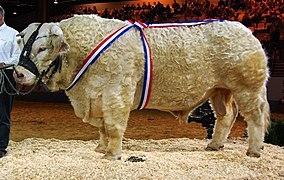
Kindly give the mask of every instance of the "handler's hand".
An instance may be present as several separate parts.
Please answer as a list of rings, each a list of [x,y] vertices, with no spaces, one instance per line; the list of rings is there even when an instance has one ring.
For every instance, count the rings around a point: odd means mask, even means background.
[[[0,68],[1,68],[5,67],[5,63],[0,63]]]

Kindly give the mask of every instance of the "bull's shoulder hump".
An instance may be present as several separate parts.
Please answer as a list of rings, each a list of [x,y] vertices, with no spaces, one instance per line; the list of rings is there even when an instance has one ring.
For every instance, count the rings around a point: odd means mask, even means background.
[[[108,22],[108,21],[120,23],[125,21],[123,21],[118,19],[110,19],[101,17],[95,14],[85,14],[83,15],[75,15],[69,18],[61,20],[61,22],[63,22],[75,20],[84,20],[82,21],[87,20],[87,21],[89,20],[101,22]]]

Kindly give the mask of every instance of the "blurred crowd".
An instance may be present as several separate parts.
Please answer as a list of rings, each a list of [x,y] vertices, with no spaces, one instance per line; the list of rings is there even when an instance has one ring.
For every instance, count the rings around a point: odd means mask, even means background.
[[[54,16],[49,19],[51,21],[59,21],[70,17],[76,14],[97,14],[102,17],[107,18],[112,18],[124,20],[139,20],[150,23],[159,22],[175,22],[208,19],[221,19],[232,20],[241,22],[246,26],[250,28],[263,43],[263,44],[271,49],[271,56],[276,56],[272,58],[278,58],[284,61],[283,52],[283,43],[280,43],[281,35],[283,30],[284,18],[284,0],[220,0],[215,4],[210,2],[210,0],[186,0],[180,4],[175,0],[173,0],[172,4],[164,4],[159,1],[152,3],[146,2],[134,4],[125,4],[119,9],[110,9],[106,8],[103,10],[97,10],[96,6],[85,6],[83,5],[76,9],[68,9],[68,12],[60,15]]]

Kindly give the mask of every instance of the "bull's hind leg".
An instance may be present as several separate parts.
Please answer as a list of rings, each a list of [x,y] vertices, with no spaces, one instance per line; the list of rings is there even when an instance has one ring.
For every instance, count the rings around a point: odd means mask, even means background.
[[[238,112],[237,107],[230,91],[225,89],[216,89],[215,93],[214,94],[210,99],[216,118],[217,119],[215,125],[212,140],[208,145],[206,149],[207,150],[218,150],[222,147],[228,136],[235,120],[238,114]]]
[[[247,151],[247,155],[253,157],[260,157],[260,151],[263,147],[263,143],[266,129],[269,124],[269,105],[266,96],[266,87],[264,86],[262,90],[259,92],[255,91],[245,92],[240,93],[235,96],[235,98],[240,109],[240,112],[244,118],[247,123],[248,129],[248,136],[249,147]]]

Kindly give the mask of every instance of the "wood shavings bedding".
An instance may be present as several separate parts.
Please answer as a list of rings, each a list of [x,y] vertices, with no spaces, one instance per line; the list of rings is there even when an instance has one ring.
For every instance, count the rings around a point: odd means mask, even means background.
[[[10,141],[7,157],[0,159],[0,179],[6,180],[29,179],[133,179],[226,179],[284,179],[284,148],[269,144],[265,144],[260,158],[252,158],[245,155],[247,147],[247,142],[243,139],[229,139],[222,150],[213,152],[204,150],[209,140],[203,140],[183,138],[179,138],[159,140],[139,140],[125,139],[123,142],[122,160],[112,161],[101,159],[103,155],[94,151],[98,143],[98,140],[89,141],[30,138],[19,142]],[[143,159],[143,161],[128,161],[129,157],[131,159]]]

